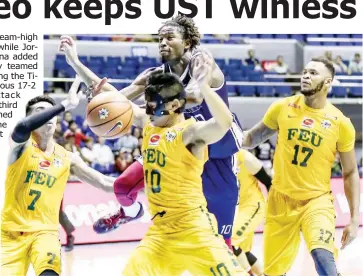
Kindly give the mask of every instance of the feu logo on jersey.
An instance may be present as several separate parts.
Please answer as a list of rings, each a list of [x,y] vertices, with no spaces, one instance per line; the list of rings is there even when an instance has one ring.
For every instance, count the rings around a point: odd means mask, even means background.
[[[320,146],[323,139],[323,138],[316,133],[310,130],[305,129],[293,128],[289,128],[288,131],[288,140],[292,140],[293,138],[297,138],[298,142],[299,141],[307,142],[316,147],[318,147]]]
[[[28,170],[26,173],[25,181],[24,182],[25,184],[30,182],[33,178],[34,180],[34,184],[43,185],[45,184],[48,188],[52,188],[55,183],[57,180],[57,178],[51,175],[44,172],[41,172],[32,170]]]

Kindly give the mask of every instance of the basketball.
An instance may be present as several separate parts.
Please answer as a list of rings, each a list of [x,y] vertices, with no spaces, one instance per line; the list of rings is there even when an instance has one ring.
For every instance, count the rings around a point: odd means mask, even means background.
[[[99,94],[92,99],[87,106],[86,120],[92,132],[98,136],[108,139],[116,139],[128,132],[132,125],[133,119],[133,111],[132,106],[125,96],[124,96],[119,92],[105,92]]]

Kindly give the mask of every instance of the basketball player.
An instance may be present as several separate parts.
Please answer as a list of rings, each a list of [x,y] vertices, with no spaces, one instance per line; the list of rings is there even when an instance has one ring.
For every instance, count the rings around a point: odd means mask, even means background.
[[[360,198],[359,178],[354,148],[355,140],[355,131],[351,121],[327,100],[327,94],[333,80],[335,72],[333,65],[325,59],[313,59],[305,66],[301,79],[301,94],[278,100],[271,105],[261,122],[248,131],[244,133],[244,147],[252,148],[266,140],[278,131],[278,138],[274,160],[274,175],[269,196],[264,233],[264,274],[269,275],[282,275],[290,269],[298,252],[300,241],[300,230],[303,235],[308,248],[314,260],[317,273],[321,275],[336,276],[337,272],[335,261],[337,250],[334,245],[335,229],[335,212],[330,185],[331,169],[337,151],[339,153],[343,169],[344,187],[350,209],[351,219],[349,224],[345,227],[341,241],[343,249],[356,238],[359,225],[359,204]]]
[[[203,193],[201,176],[205,163],[208,158],[208,145],[216,142],[223,137],[230,128],[233,121],[232,115],[225,103],[208,85],[211,74],[208,57],[199,56],[194,69],[197,83],[209,107],[213,117],[205,122],[198,122],[194,119],[185,119],[183,113],[186,102],[186,93],[182,83],[176,75],[168,73],[152,75],[148,81],[145,93],[146,103],[146,115],[144,110],[135,108],[134,125],[143,127],[143,142],[142,149],[144,160],[145,190],[149,204],[153,222],[144,238],[131,256],[125,269],[123,275],[135,276],[140,275],[180,275],[186,270],[195,275],[249,275],[240,268],[237,261],[218,233],[215,217],[207,209],[207,203]]]
[[[80,82],[78,77],[72,85],[67,99],[56,105],[52,98],[45,96],[38,96],[29,101],[26,107],[26,117],[16,124],[10,138],[10,151],[5,188],[5,201],[1,216],[1,275],[25,275],[31,262],[37,275],[47,276],[60,275],[61,265],[61,258],[60,254],[61,248],[58,231],[60,205],[68,178],[70,170],[81,180],[105,191],[112,192],[114,179],[107,177],[88,167],[78,155],[68,152],[62,147],[55,143],[53,136],[56,127],[57,115],[78,106],[80,93],[77,92]]]
[[[228,95],[223,73],[214,61],[209,52],[197,48],[200,42],[200,34],[192,19],[180,15],[165,23],[159,30],[159,49],[164,65],[154,71],[171,72],[179,76],[186,90],[191,108],[187,109],[184,115],[187,119],[192,117],[199,121],[205,121],[211,119],[211,114],[196,83],[193,73],[196,58],[203,53],[209,55],[211,60],[212,77],[209,84],[228,106]],[[208,210],[216,216],[218,223],[218,231],[225,239],[227,244],[231,247],[232,226],[238,198],[238,183],[235,171],[237,166],[233,156],[239,150],[242,143],[242,132],[237,117],[233,115],[233,123],[231,128],[220,141],[209,146],[209,160],[206,162],[202,177],[203,181],[203,190],[208,203]],[[114,188],[119,201],[122,206],[118,213],[104,218],[95,224],[95,230],[100,233],[106,232],[116,228],[122,223],[126,223],[140,216],[143,212],[141,204],[133,203],[137,208],[133,212],[134,217],[125,213],[123,209],[130,199],[134,201],[139,190],[143,188],[142,184],[141,165],[135,162],[133,170],[127,170],[127,176],[133,176],[131,181],[124,176],[122,181],[116,181]],[[81,63],[78,58],[74,41],[68,35],[61,38],[60,50],[65,52],[68,62],[87,85],[102,82],[99,78]],[[145,81],[155,68],[150,68],[137,77],[132,84],[121,91],[130,100],[141,95],[145,89]],[[115,89],[111,84],[104,84],[103,91],[111,91]],[[140,181],[138,186],[135,181]],[[138,161],[142,163],[142,159]]]
[[[266,186],[267,191],[269,191],[271,184],[271,178],[267,173],[261,161],[256,158],[253,154],[243,149],[242,149],[237,153],[238,175],[238,179],[240,183],[239,199],[239,204],[238,213],[235,219],[232,239],[233,251],[238,260],[243,268],[250,270],[250,273],[254,275],[263,275],[263,268],[255,256],[251,252],[254,234],[255,231],[265,218],[265,210],[266,206],[264,196],[259,186],[258,181],[259,181]]]

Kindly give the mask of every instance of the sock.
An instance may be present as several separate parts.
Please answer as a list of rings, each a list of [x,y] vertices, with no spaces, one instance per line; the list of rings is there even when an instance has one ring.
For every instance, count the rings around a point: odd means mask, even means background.
[[[124,211],[126,216],[133,217],[133,218],[136,217],[139,212],[141,208],[141,203],[137,202],[133,203],[132,205],[128,206],[122,206],[122,207]]]

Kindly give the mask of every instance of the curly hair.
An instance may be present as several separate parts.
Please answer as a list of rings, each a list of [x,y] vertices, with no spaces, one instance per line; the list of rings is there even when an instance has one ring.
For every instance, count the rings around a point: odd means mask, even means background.
[[[192,18],[190,18],[184,15],[176,15],[178,16],[174,17],[170,20],[165,22],[160,28],[158,32],[159,34],[161,30],[161,29],[166,26],[173,26],[177,27],[184,40],[188,40],[190,44],[190,49],[192,50],[196,48],[200,43],[200,38],[201,36],[198,29],[195,24]]]

